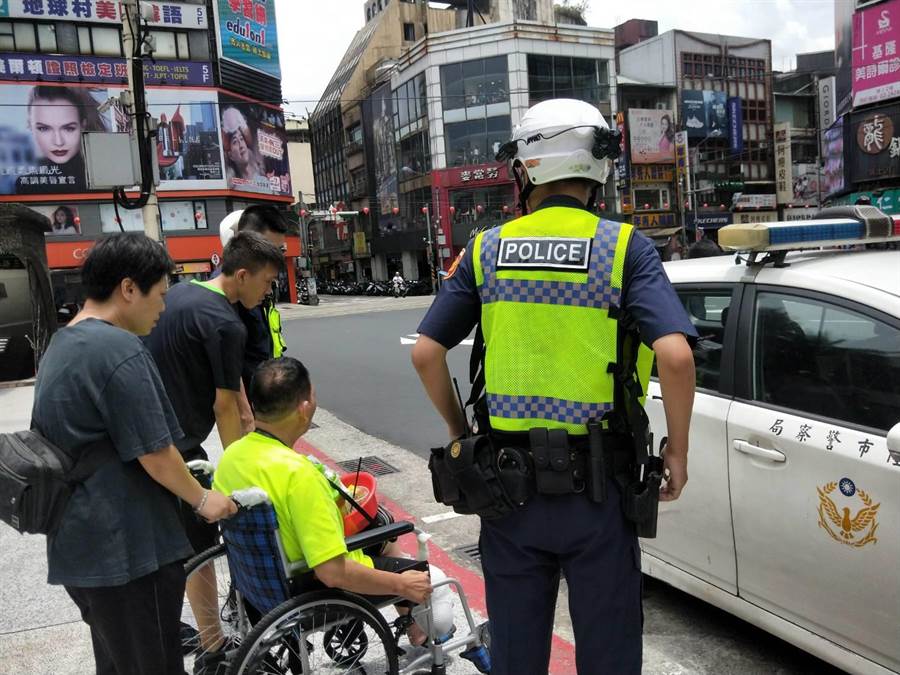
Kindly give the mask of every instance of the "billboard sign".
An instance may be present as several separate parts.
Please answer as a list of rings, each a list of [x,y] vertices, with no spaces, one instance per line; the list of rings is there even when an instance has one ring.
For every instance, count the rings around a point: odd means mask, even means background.
[[[747,224],[773,222],[778,222],[778,211],[755,211],[753,212],[739,212],[734,214],[733,218],[735,224]]]
[[[628,114],[628,121],[630,136],[631,160],[633,164],[657,164],[674,163],[674,139],[675,133],[673,121],[674,117],[673,113],[667,110],[647,109],[629,109]]]
[[[819,192],[819,174],[817,165],[814,163],[796,163],[792,165],[793,204],[818,204]]]
[[[788,222],[807,220],[813,220],[818,211],[818,207],[794,207],[792,208],[785,208],[783,212],[783,221]]]
[[[398,186],[398,169],[393,129],[393,100],[389,83],[385,84],[370,96],[371,124],[365,133],[371,137],[372,149],[374,153],[374,183],[377,200],[377,212],[384,216],[392,215],[392,208],[399,207]],[[459,181],[463,180],[462,172],[459,173]],[[471,172],[466,180],[472,180]]]
[[[844,191],[849,182],[846,177],[846,165],[844,160],[845,130],[845,117],[841,115],[832,126],[823,132],[822,152],[823,156],[823,181],[822,196],[826,197]]]
[[[675,147],[676,169],[677,186],[680,191],[681,197],[681,201],[685,202],[685,208],[689,208],[688,197],[691,193],[690,167],[690,163],[688,141],[688,136],[686,131],[680,131],[675,134]]]
[[[852,91],[854,108],[865,105],[900,96],[900,53],[897,48],[900,41],[900,0],[890,0],[882,4],[858,11],[853,16],[852,47]]]
[[[121,25],[123,19],[119,0],[2,0],[7,9],[4,14],[0,4],[0,15],[12,18],[24,18],[50,21],[59,20],[116,24]],[[185,29],[208,29],[208,24],[206,7],[202,5],[174,2],[142,2],[141,5],[149,5],[153,11],[153,17],[147,22],[152,26]]]
[[[278,47],[275,6],[274,0],[216,0],[214,5],[218,30],[219,55],[223,58],[279,79],[281,75]]]
[[[682,120],[690,138],[725,137],[728,133],[727,96],[725,92],[706,90],[683,90],[682,95]]]
[[[819,119],[819,129],[823,131],[829,128],[835,122],[836,106],[835,90],[836,82],[836,76],[830,76],[818,80],[817,88]]]
[[[0,81],[76,82],[82,84],[127,84],[127,65],[125,59],[112,57],[70,56],[11,53],[0,52]],[[148,60],[144,62],[144,77],[146,86],[161,85],[209,86],[214,85],[211,64],[207,62],[161,61],[153,62]]]
[[[736,193],[732,203],[735,208],[776,209],[776,195],[770,194],[750,194]]]
[[[220,116],[227,183],[228,188],[234,190],[284,196],[292,196],[288,154],[288,146],[283,112],[279,109],[221,93],[219,97]]]
[[[123,132],[129,128],[129,118],[120,106],[114,104],[102,113],[97,109],[101,104],[122,92],[122,88],[77,86],[5,84],[0,86],[6,111],[0,124],[0,195],[42,195],[86,193],[85,164],[80,150],[83,131]],[[160,190],[225,189],[225,181],[217,111],[217,94],[212,89],[147,89],[148,110],[160,120],[158,154],[161,171]]]
[[[742,105],[740,97],[731,97],[727,99],[730,146],[730,150],[732,154],[741,154],[743,151],[743,128]]]
[[[883,108],[852,114],[849,135],[844,139],[849,142],[849,148],[845,148],[845,157],[849,161],[850,178],[855,183],[896,177],[900,176],[900,106],[896,104]]]
[[[791,149],[791,123],[787,122],[774,124],[775,149],[776,194],[778,203],[790,203],[793,198],[792,154]]]

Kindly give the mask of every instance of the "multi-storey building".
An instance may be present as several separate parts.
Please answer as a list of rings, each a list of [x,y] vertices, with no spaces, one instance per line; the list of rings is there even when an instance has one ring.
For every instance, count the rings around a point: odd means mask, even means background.
[[[732,221],[776,219],[775,180],[773,156],[773,81],[771,67],[771,44],[769,40],[671,30],[659,35],[643,39],[619,52],[620,74],[636,85],[647,87],[658,86],[674,89],[676,106],[667,112],[669,120],[656,122],[653,115],[643,115],[639,121],[643,132],[656,126],[685,133],[671,139],[675,152],[677,199],[670,194],[670,208],[677,208],[678,217],[687,228],[710,230]],[[646,204],[653,206],[653,202],[634,199],[635,212]],[[649,141],[649,134],[645,134],[644,148]],[[629,130],[628,135],[632,140],[634,130]]]
[[[220,252],[218,224],[228,212],[256,203],[289,204],[296,200],[288,160],[273,0],[152,2],[154,14],[142,27],[156,48],[143,64],[149,113],[158,120],[159,212],[163,236],[181,275],[204,277]],[[143,229],[140,211],[117,210],[109,191],[88,189],[80,138],[85,131],[125,131],[129,122],[115,98],[128,86],[126,62],[123,54],[121,5],[108,0],[11,0],[0,4],[0,90],[4,104],[0,117],[0,202],[20,202],[47,216],[53,225],[47,235],[47,250],[58,303],[79,301],[79,267],[93,242],[101,233]],[[293,290],[294,263],[288,259],[284,288]],[[299,255],[299,237],[289,237],[288,256]]]
[[[317,193],[322,204],[323,190],[332,189],[337,208],[360,213],[347,226],[366,233],[367,246],[354,239],[355,273],[384,279],[399,269],[407,279],[427,276],[430,266],[446,269],[474,232],[516,216],[518,196],[506,166],[493,160],[496,152],[530,105],[552,97],[574,97],[594,103],[609,120],[615,112],[615,85],[613,31],[555,22],[551,2],[476,2],[474,25],[467,26],[466,3],[457,3],[428,20],[427,33],[404,29],[401,52],[383,56],[372,48],[371,22],[358,34],[324,95],[327,102],[342,78],[351,79],[351,69],[365,82],[364,101],[359,118],[346,103],[343,114],[345,161],[341,164],[332,130],[338,123],[333,104],[321,103],[312,122]],[[611,183],[601,200],[604,207],[613,210],[615,194]],[[407,10],[407,3],[395,2],[384,9],[384,21],[392,7]],[[347,254],[347,271],[354,265]]]

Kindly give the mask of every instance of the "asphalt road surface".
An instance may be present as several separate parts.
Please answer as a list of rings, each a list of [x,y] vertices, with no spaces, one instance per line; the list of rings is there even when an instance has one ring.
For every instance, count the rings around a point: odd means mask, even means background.
[[[426,458],[430,447],[447,442],[445,425],[433,409],[410,362],[410,353],[419,321],[426,310],[416,309],[286,321],[284,327],[289,354],[302,360],[310,370],[320,406],[368,434],[381,438]],[[841,672],[798,649],[722,611],[653,579],[645,577],[645,634],[662,638],[676,663],[690,664],[692,672],[717,673],[813,673],[827,675]],[[464,343],[449,353],[450,372],[458,378],[463,398],[469,396],[468,369],[470,346]]]

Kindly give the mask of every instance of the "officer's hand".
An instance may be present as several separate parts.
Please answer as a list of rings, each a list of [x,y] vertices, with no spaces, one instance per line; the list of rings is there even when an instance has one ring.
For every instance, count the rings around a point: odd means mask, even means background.
[[[232,499],[214,490],[210,490],[203,508],[197,512],[203,518],[210,523],[233,516],[237,511],[237,505]]]
[[[430,577],[427,572],[409,570],[401,573],[402,590],[400,594],[405,598],[415,603],[420,604],[426,601],[432,592]]]
[[[687,452],[672,452],[667,444],[663,451],[663,455],[665,470],[665,482],[660,488],[660,501],[673,501],[678,499],[688,479],[687,470]]]

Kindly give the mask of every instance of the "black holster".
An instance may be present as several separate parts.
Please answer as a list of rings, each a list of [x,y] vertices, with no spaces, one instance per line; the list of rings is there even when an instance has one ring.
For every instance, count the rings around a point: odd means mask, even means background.
[[[446,447],[432,449],[429,462],[435,499],[462,514],[475,514],[486,519],[495,519],[507,515],[526,502],[533,492],[530,488],[533,481],[527,454],[516,448],[502,448],[498,452],[487,435],[478,435],[454,441]]]
[[[622,492],[622,506],[625,517],[635,525],[637,536],[643,538],[655,538],[657,531],[657,523],[659,503],[659,490],[663,476],[664,466],[663,458],[651,455],[643,466],[643,476],[635,472],[623,487]]]

